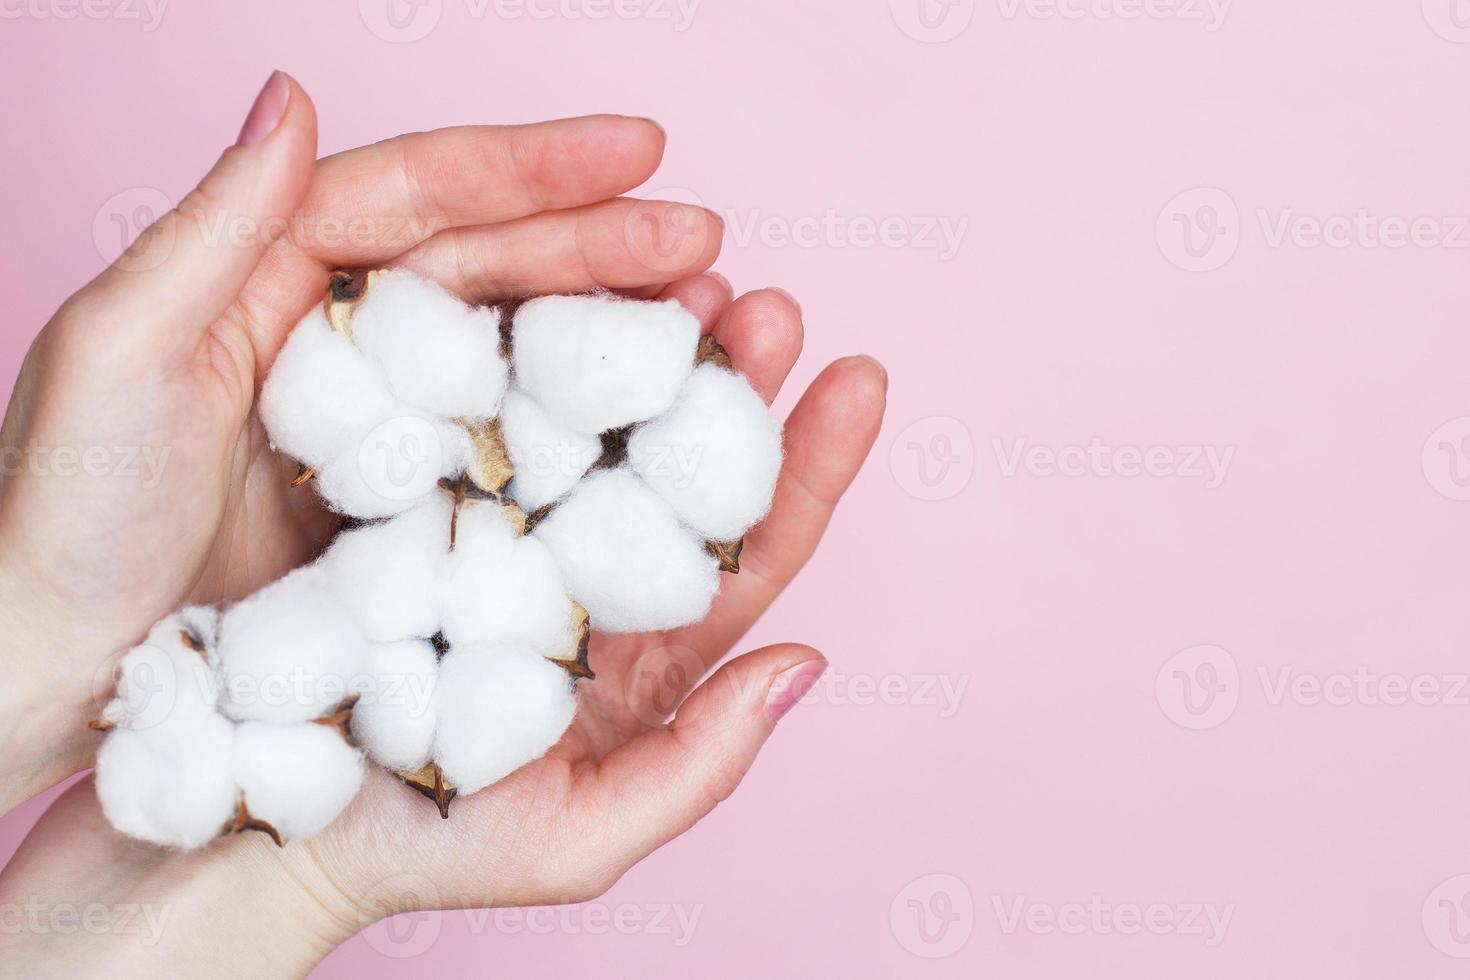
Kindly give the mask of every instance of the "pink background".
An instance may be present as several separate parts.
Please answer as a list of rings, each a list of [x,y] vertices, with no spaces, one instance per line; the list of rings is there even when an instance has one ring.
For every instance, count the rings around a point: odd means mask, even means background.
[[[5,95],[0,273],[8,308],[0,352],[8,384],[31,337],[61,300],[100,267],[114,216],[187,190],[229,140],[270,68],[291,70],[317,99],[323,152],[448,123],[531,120],[605,110],[656,116],[671,133],[666,165],[645,190],[702,200],[730,222],[721,268],[740,289],[780,284],[803,299],[808,346],[781,406],[833,356],[872,351],[892,372],[889,424],[817,560],[746,644],[798,638],[823,648],[834,664],[827,680],[784,722],[740,792],[702,825],[640,866],[599,902],[538,922],[452,912],[377,926],[323,963],[321,977],[425,976],[1444,977],[1464,975],[1470,943],[1470,690],[1467,678],[1470,431],[1470,229],[1470,45],[1450,0],[1239,0],[1217,15],[1201,0],[1063,0],[1066,17],[1042,0],[929,0],[927,28],[915,0],[704,0],[683,25],[671,0],[620,0],[624,15],[594,20],[577,0],[529,0],[547,19],[492,0],[424,0],[395,36],[381,1],[170,3],[153,31],[138,4],[62,21],[66,0],[0,4],[0,89]],[[34,803],[0,821],[0,853],[8,854],[38,812]],[[1118,476],[1111,454],[1153,448],[1151,472]],[[1068,473],[1009,455],[1017,443],[1063,453]],[[935,220],[961,233],[954,251],[924,230]],[[1205,450],[1230,463],[1211,480]]]

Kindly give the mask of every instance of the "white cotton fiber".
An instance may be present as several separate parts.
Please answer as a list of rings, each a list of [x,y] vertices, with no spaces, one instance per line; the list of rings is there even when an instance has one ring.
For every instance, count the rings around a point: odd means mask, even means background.
[[[640,302],[605,295],[540,297],[523,304],[516,313],[513,332],[517,383],[558,422],[579,432],[595,434],[656,416],[669,407],[692,368],[700,330],[699,321],[676,301]]]
[[[318,561],[349,613],[358,620],[367,639],[382,643],[433,636],[440,629],[439,594],[442,564],[448,550],[453,503],[445,493],[435,492],[401,515],[386,522],[344,531]]]
[[[360,689],[361,696],[353,710],[351,728],[355,740],[370,757],[382,765],[400,771],[414,771],[428,762],[437,718],[435,695],[438,673],[438,655],[433,645],[424,639],[387,644],[376,644],[369,652],[368,663]]]
[[[534,529],[533,536],[547,544],[562,572],[572,597],[588,609],[593,627],[608,632],[633,632],[674,628],[703,619],[718,588],[718,564],[699,537],[680,525],[671,507],[629,470],[617,469],[594,474]]]
[[[220,625],[219,652],[225,685],[223,708],[232,719],[286,723],[310,720],[325,714],[349,694],[349,684],[365,662],[366,643],[360,626],[347,610],[323,569],[315,565],[299,569],[227,610]]]
[[[293,330],[279,353],[264,384],[259,400],[259,413],[274,447],[300,461],[318,468],[338,454],[353,432],[366,432],[380,420],[394,416],[396,405],[386,375],[345,337],[332,330],[319,304]]]
[[[215,713],[219,694],[219,683],[214,654],[210,648],[214,643],[218,612],[204,607],[190,607],[161,621],[150,632],[146,641],[128,652],[118,664],[116,696],[103,711],[103,719],[119,726],[139,730],[186,722]],[[191,638],[210,645],[202,652],[196,651],[185,639],[186,632]]]
[[[236,810],[236,789],[230,766],[234,728],[219,715],[202,715],[177,724],[143,730],[117,729],[108,734],[97,757],[95,776],[96,791],[108,823],[126,835],[159,844],[187,848],[197,847],[217,837]]]
[[[376,275],[352,315],[352,337],[357,346],[383,368],[397,397],[408,404],[447,418],[487,419],[496,416],[506,385],[509,368],[500,354],[499,311],[494,308],[472,308],[439,286],[402,269]]]
[[[349,804],[362,783],[364,767],[361,754],[347,744],[336,727],[314,724],[275,725],[249,721],[236,728],[232,759],[233,776],[251,816],[272,825],[284,839],[308,838],[327,826]]]
[[[557,423],[528,395],[514,388],[505,397],[501,411],[502,431],[515,474],[507,493],[529,513],[555,500],[572,488],[601,455],[602,445],[597,435],[579,432]]]
[[[464,470],[473,446],[467,432],[458,424],[425,414],[404,410],[351,436],[340,451],[320,467],[315,484],[323,500],[335,511],[361,519],[378,519],[400,515],[427,496],[438,493],[439,479],[456,476]]]
[[[542,655],[564,654],[571,642],[571,603],[554,559],[543,543],[532,537],[517,537],[502,508],[492,503],[469,504],[461,510],[456,547],[446,560],[442,601],[444,633],[452,647],[495,643]]]
[[[496,647],[463,647],[451,650],[441,662],[434,758],[446,775],[465,794],[475,792],[545,754],[561,737],[575,716],[577,700],[566,670],[538,656]]]
[[[713,364],[704,364],[693,373],[670,412],[636,429],[629,441],[629,463],[638,474],[671,505],[682,522],[707,539],[726,542],[740,537],[768,511],[782,460],[781,432],[762,400],[742,376]]]

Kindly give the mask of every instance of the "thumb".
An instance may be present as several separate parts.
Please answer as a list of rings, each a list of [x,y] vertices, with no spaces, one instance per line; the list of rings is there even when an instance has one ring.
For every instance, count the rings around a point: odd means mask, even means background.
[[[203,331],[230,306],[256,267],[265,250],[285,232],[315,173],[316,117],[310,98],[290,76],[278,71],[271,74],[248,113],[235,144],[226,149],[214,167],[176,208],[147,228],[132,245],[79,296],[120,333],[140,331],[150,346],[176,341],[191,348]]]
[[[663,844],[688,830],[734,792],[780,719],[812,688],[829,664],[820,653],[809,647],[786,643],[751,652],[725,665],[688,697],[669,725],[642,734],[605,758],[599,766],[592,812],[577,827],[604,826],[612,839],[597,840],[583,867],[604,867],[610,881]]]

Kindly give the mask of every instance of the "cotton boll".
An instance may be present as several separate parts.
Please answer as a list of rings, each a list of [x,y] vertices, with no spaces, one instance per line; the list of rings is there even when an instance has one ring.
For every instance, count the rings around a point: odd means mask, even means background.
[[[321,306],[317,306],[293,329],[272,366],[259,398],[259,414],[276,449],[317,468],[335,456],[352,432],[365,431],[379,420],[394,415],[396,404],[386,375],[345,337],[332,330]]]
[[[441,663],[434,759],[462,794],[471,794],[544,755],[561,737],[574,718],[577,700],[566,671],[541,657],[499,647],[462,647],[451,650]]]
[[[272,825],[285,840],[311,837],[332,822],[356,795],[365,773],[361,754],[346,743],[337,728],[309,723],[286,725],[246,722],[236,729],[231,770],[251,817]]]
[[[436,724],[435,693],[438,675],[438,655],[432,644],[422,639],[375,646],[370,651],[361,697],[353,710],[351,726],[354,738],[368,755],[383,766],[400,771],[411,771],[421,768],[428,761]]]
[[[451,646],[499,643],[539,655],[564,652],[571,638],[571,604],[554,558],[542,542],[530,537],[518,537],[500,506],[483,502],[465,507],[461,512],[456,546],[446,560],[442,598],[443,631]]]
[[[700,329],[698,320],[673,299],[660,303],[625,300],[606,295],[584,296],[546,296],[526,302],[516,313],[513,330],[517,381],[556,421],[579,432],[595,434],[656,416],[668,408],[692,370]]]
[[[350,613],[358,621],[369,641],[388,642],[433,636],[439,629],[439,588],[442,563],[448,551],[453,505],[447,495],[436,491],[400,516],[381,524],[369,525],[341,533],[318,562]]]
[[[596,435],[578,432],[556,423],[529,395],[514,388],[505,396],[500,415],[502,431],[516,473],[507,491],[529,513],[555,500],[571,489],[601,455],[603,446]]]
[[[401,269],[376,275],[352,316],[352,333],[354,342],[384,369],[397,396],[408,404],[448,418],[481,419],[495,417],[507,384],[508,366],[500,355],[499,311],[493,308],[472,308],[437,285]]]
[[[105,817],[114,828],[129,836],[159,844],[187,848],[198,847],[218,836],[234,813],[237,797],[230,765],[234,727],[219,715],[203,715],[174,726],[137,731],[121,727],[107,735],[96,760],[95,786]]]
[[[464,470],[473,446],[466,430],[451,422],[418,412],[399,412],[352,437],[328,462],[318,468],[317,490],[328,506],[341,513],[363,519],[380,519],[401,514],[429,495],[438,493],[438,480],[458,475]]]
[[[116,696],[103,710],[103,719],[119,726],[137,730],[192,721],[215,712],[219,694],[219,682],[215,657],[208,648],[202,651],[194,649],[193,642],[213,644],[218,612],[202,607],[191,607],[167,617],[155,626],[144,643],[130,650],[119,663],[117,670]]]
[[[594,474],[537,526],[533,536],[546,544],[559,565],[572,597],[588,609],[593,627],[608,632],[633,632],[674,628],[703,619],[718,588],[718,564],[699,538],[680,525],[670,506],[627,469],[615,469]]]
[[[681,521],[708,540],[729,541],[740,537],[768,511],[782,460],[781,433],[761,398],[741,376],[710,363],[696,369],[669,413],[637,429],[628,442],[629,463],[635,471],[672,506]]]
[[[348,695],[349,681],[360,671],[366,655],[366,640],[321,566],[302,567],[226,611],[220,626],[219,653],[225,679],[224,710],[232,719],[285,723],[311,720],[326,713]]]

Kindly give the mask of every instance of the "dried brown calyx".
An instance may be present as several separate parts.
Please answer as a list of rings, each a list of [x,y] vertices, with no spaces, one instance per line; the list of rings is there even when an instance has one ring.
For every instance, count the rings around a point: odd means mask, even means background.
[[[596,676],[589,666],[589,653],[591,629],[589,612],[581,604],[573,601],[572,612],[571,650],[575,656],[567,658],[548,658],[554,663],[564,668],[573,679],[573,684],[578,680],[594,680]]]
[[[331,328],[349,339],[352,339],[351,320],[357,306],[375,282],[383,273],[379,271],[358,272],[336,271],[330,276],[324,301],[324,312]]]
[[[268,835],[278,847],[284,847],[284,842],[278,830],[269,823],[255,818],[250,814],[243,791],[238,795],[235,816],[221,828],[220,837],[243,833],[247,831],[259,831]]]
[[[501,493],[515,473],[505,441],[500,420],[496,418],[488,421],[455,420],[468,433],[475,452],[466,474],[478,488],[488,493]]]
[[[449,805],[457,795],[457,788],[445,776],[442,770],[436,763],[431,761],[416,771],[399,774],[405,783],[434,802],[442,818],[447,820],[449,816]]]

